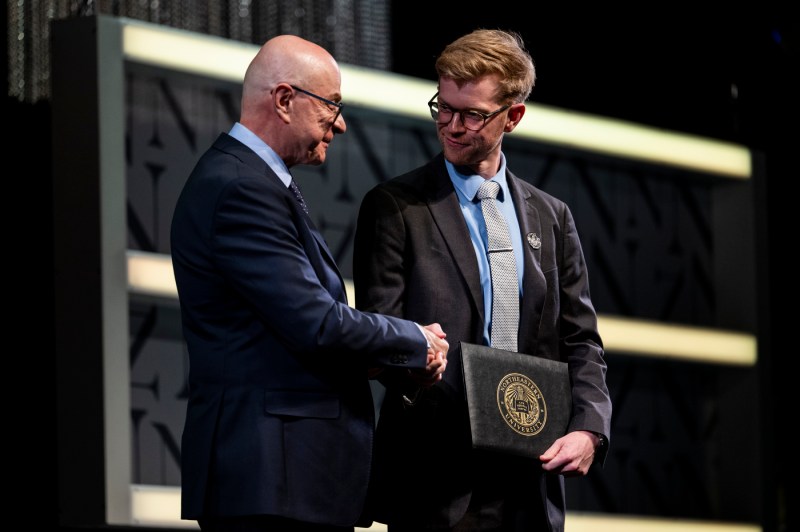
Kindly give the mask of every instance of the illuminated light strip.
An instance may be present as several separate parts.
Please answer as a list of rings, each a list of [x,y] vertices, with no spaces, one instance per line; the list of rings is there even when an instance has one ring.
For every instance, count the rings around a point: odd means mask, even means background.
[[[185,520],[180,519],[181,505],[181,489],[177,487],[146,485],[131,485],[131,512],[134,517],[134,524],[193,529],[199,529],[197,521]]]
[[[598,319],[598,328],[606,351],[623,354],[645,354],[656,357],[684,359],[701,362],[750,366],[755,365],[757,358],[757,342],[754,335],[737,332],[687,326],[680,326],[635,319],[625,319],[600,315]]]
[[[538,140],[646,162],[674,166],[747,180],[752,174],[752,157],[750,151],[739,145],[686,134],[680,134],[621,121],[561,110],[547,106],[526,104],[528,117],[522,120],[513,133]]]
[[[539,104],[526,103],[526,112],[529,116],[521,122],[512,135],[609,155],[671,166],[739,179],[749,179],[752,174],[752,156],[749,150],[740,145],[698,137],[560,109]],[[126,60],[233,82],[240,83],[249,63],[258,51],[259,46],[130,19],[122,19],[123,51]],[[406,116],[430,120],[429,112],[425,104],[436,91],[436,82],[341,63],[342,89],[346,103]]]
[[[683,532],[687,530],[694,532],[762,532],[762,527],[751,524],[714,522],[695,520],[688,520],[649,518],[634,516],[610,516],[602,514],[574,513],[567,511],[565,529],[569,532]],[[132,508],[136,524],[179,528],[198,529],[196,521],[180,520],[180,499],[181,491],[179,487],[132,485],[131,490]],[[370,528],[355,528],[357,532],[363,531],[378,532],[387,531],[386,525],[375,523]]]
[[[714,329],[672,325],[635,319],[625,319],[602,315],[598,317],[598,326],[606,351],[613,353],[680,359],[718,364],[755,365],[757,357],[757,343],[754,335]],[[127,250],[128,274],[128,287],[130,293],[178,299],[170,255]],[[345,280],[348,300],[354,305],[355,298],[352,280]]]
[[[565,530],[569,532],[683,532],[687,531],[696,532],[762,532],[762,527],[755,524],[719,522],[715,521],[689,520],[644,517],[636,516],[607,516],[603,514],[573,513],[568,511],[566,515]]]
[[[257,52],[258,46],[214,36],[194,33],[174,28],[151,24],[129,19],[121,19],[123,23],[123,54],[126,60],[148,64],[171,70],[186,72],[223,80],[240,83],[243,79],[247,67]]]
[[[127,265],[128,291],[135,294],[177,299],[178,295],[174,277],[173,269],[170,255],[158,254],[132,250],[127,250]]]

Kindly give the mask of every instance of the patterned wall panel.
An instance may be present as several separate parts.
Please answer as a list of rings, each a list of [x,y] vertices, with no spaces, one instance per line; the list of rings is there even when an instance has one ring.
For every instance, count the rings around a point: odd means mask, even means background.
[[[717,300],[712,276],[715,250],[713,180],[663,168],[611,159],[515,139],[509,135],[505,150],[512,172],[567,202],[573,210],[590,269],[593,300],[600,313],[696,325],[718,325]],[[731,487],[733,481],[755,485],[757,473],[734,454],[757,445],[754,433],[741,434],[740,419],[752,417],[755,407],[751,399],[756,380],[752,370],[630,357],[609,353],[609,384],[615,403],[612,451],[604,470],[567,482],[571,510],[680,517],[757,520],[758,501]],[[129,66],[127,82],[127,161],[129,248],[169,254],[169,224],[174,203],[194,163],[220,132],[227,131],[238,116],[239,87]],[[353,107],[346,108],[347,133],[334,139],[324,166],[293,168],[317,224],[334,252],[345,277],[352,277],[352,241],[358,206],[365,192],[377,183],[418,166],[439,151],[433,124]],[[130,307],[130,342],[134,483],[175,486],[180,484],[180,440],[186,397],[187,356],[183,345],[177,302],[133,297]],[[726,444],[734,433],[738,439],[735,447]]]
[[[711,179],[686,179],[685,173],[635,163],[555,150],[551,148],[511,140],[506,151],[512,170],[535,185],[568,203],[573,212],[589,266],[592,295],[597,310],[601,313],[704,326],[715,325],[715,296],[711,282],[713,237],[711,229]]]

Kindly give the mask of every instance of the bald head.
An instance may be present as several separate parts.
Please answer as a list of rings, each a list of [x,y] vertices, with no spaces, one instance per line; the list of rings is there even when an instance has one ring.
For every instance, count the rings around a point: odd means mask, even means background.
[[[244,79],[239,122],[265,142],[284,162],[288,167],[298,164],[318,165],[325,161],[328,146],[332,141],[334,135],[344,133],[347,127],[336,103],[341,100],[341,75],[338,64],[329,52],[317,44],[293,35],[281,35],[268,40],[260,49],[248,67]]]
[[[293,35],[280,35],[269,40],[264,44],[250,64],[244,77],[242,101],[242,115],[245,116],[266,99],[269,92],[279,81],[301,86],[316,86],[321,83],[334,81],[336,86],[340,86],[340,74],[338,64],[329,52],[317,44]]]

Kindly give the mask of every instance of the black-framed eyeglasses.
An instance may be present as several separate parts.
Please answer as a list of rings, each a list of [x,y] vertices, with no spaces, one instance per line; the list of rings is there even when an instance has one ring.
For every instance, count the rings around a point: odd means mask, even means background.
[[[490,113],[483,113],[475,110],[463,109],[455,109],[445,104],[442,104],[436,101],[439,93],[437,92],[430,100],[428,104],[432,118],[439,124],[449,124],[456,112],[460,117],[461,123],[467,130],[477,131],[483,128],[488,120],[509,108],[512,104],[507,104],[500,108]]]
[[[335,113],[333,120],[334,123],[338,118],[342,111],[344,104],[341,102],[335,102],[294,85],[290,85],[293,89],[297,91],[317,99],[325,103],[328,107],[331,112]]]

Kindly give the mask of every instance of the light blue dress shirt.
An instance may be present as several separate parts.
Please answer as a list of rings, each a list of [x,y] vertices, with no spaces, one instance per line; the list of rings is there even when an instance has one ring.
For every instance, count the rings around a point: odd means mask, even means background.
[[[267,164],[278,176],[288,189],[292,177],[286,165],[273,149],[268,146],[261,138],[237,121],[231,129],[229,133],[232,137],[243,143],[261,157]]]
[[[476,197],[479,188],[485,179],[477,174],[467,175],[459,173],[453,164],[446,160],[447,171],[456,191],[461,210],[468,228],[478,264],[481,285],[484,298],[484,313],[487,318],[484,325],[484,343],[490,346],[490,330],[492,301],[491,278],[488,254],[488,236],[480,202]],[[497,201],[498,208],[508,225],[516,262],[520,293],[522,297],[523,261],[523,248],[519,224],[506,179],[506,160],[502,153],[499,172],[491,179],[500,185]]]

